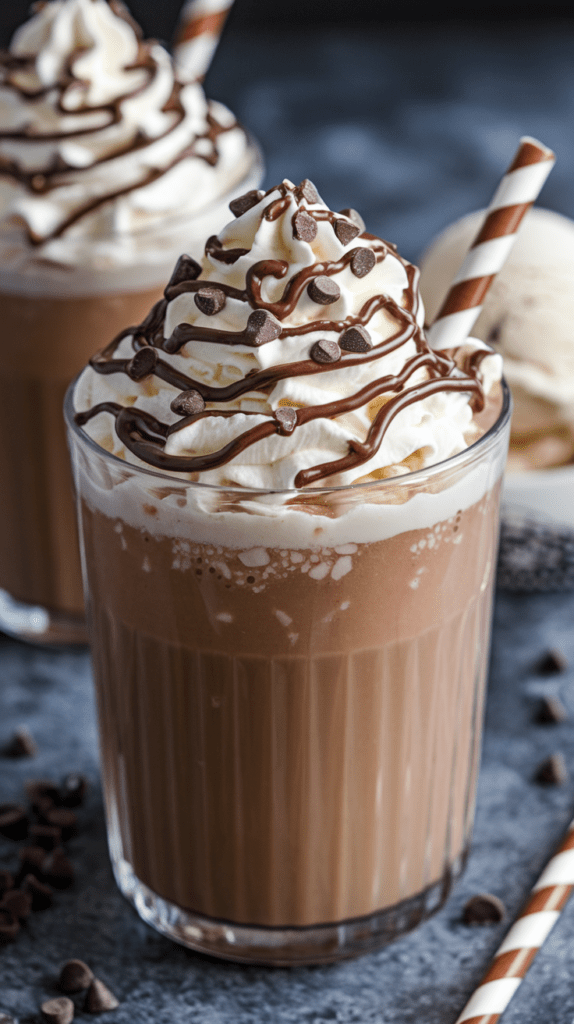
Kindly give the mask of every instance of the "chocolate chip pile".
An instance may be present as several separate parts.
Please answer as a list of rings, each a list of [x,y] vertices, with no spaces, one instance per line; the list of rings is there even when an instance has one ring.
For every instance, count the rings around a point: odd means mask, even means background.
[[[501,589],[516,592],[537,592],[564,591],[574,589],[574,533],[567,529],[544,524],[531,520],[503,515],[501,525],[497,583]]]
[[[74,882],[74,868],[64,845],[77,831],[77,808],[82,804],[87,786],[85,778],[77,773],[68,773],[59,784],[44,780],[31,781],[25,785],[27,803],[0,803],[0,836],[18,844],[15,866],[0,870],[0,944],[14,940],[32,912],[45,910],[51,906],[56,890],[65,890]]]
[[[61,969],[57,986],[65,995],[49,999],[41,1004],[42,1019],[50,1024],[70,1024],[78,1007],[69,996],[84,994],[80,1009],[89,1014],[101,1014],[119,1007],[119,1001],[106,985],[99,979],[95,977],[90,967],[80,959],[72,959],[64,964]]]

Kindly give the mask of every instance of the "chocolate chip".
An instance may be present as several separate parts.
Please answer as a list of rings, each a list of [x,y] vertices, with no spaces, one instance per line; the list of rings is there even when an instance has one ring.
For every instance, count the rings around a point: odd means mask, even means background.
[[[205,410],[206,404],[200,393],[197,390],[191,389],[181,393],[174,398],[170,405],[171,410],[178,415],[186,416],[199,414]]]
[[[48,805],[54,805],[59,803],[60,795],[58,787],[50,781],[44,780],[33,780],[25,784],[25,789],[29,801],[34,811],[41,811]]]
[[[321,275],[311,280],[309,284],[307,290],[310,297],[315,303],[322,305],[328,305],[336,301],[340,298],[340,289],[336,282],[331,278],[323,275]]]
[[[64,889],[70,886],[74,880],[74,869],[72,864],[66,855],[62,847],[58,847],[50,853],[43,864],[42,877],[56,889]]]
[[[360,230],[358,226],[346,220],[340,219],[335,219],[333,223],[334,233],[343,246],[348,244],[360,234]]]
[[[538,673],[546,675],[555,674],[563,672],[567,669],[568,663],[564,654],[559,649],[549,649],[542,657],[539,661],[536,666]]]
[[[296,239],[310,243],[314,240],[317,234],[318,228],[316,220],[304,210],[298,210],[293,217],[293,234]]]
[[[73,1002],[66,995],[48,1000],[41,1004],[41,1011],[44,1019],[51,1024],[71,1024],[74,1016],[74,1012],[75,1008]]]
[[[498,923],[503,920],[506,914],[506,909],[504,904],[497,896],[487,893],[481,893],[470,898],[465,905],[463,909],[463,920],[466,925],[485,925]]]
[[[295,188],[295,194],[298,199],[305,199],[310,204],[324,204],[314,184],[310,180],[306,178]]]
[[[0,897],[7,891],[8,891],[14,887],[14,879],[12,873],[6,870],[0,870]]]
[[[65,841],[72,837],[76,832],[77,828],[77,817],[72,809],[60,807],[56,807],[48,810],[43,816],[46,823],[48,825],[61,830],[63,840]]]
[[[364,221],[360,214],[356,210],[352,208],[347,208],[339,211],[339,213],[349,219],[359,228],[359,232],[362,233],[366,230],[366,226]]]
[[[14,889],[5,893],[0,904],[0,909],[7,910],[16,918],[21,921],[26,919],[30,915],[32,908],[32,899],[29,893],[20,889]]]
[[[291,434],[297,425],[297,413],[295,408],[291,407],[280,407],[275,412],[275,416],[280,425],[280,433],[286,435]]]
[[[241,216],[260,202],[260,200],[264,197],[265,193],[260,190],[251,190],[233,200],[229,204],[229,209],[236,218]]]
[[[59,986],[62,991],[69,994],[80,992],[88,988],[94,979],[93,972],[86,963],[78,959],[73,959],[68,961],[62,966],[59,977]]]
[[[370,335],[366,328],[361,325],[356,325],[347,329],[339,338],[339,344],[342,350],[359,353],[363,353],[371,350],[373,346]]]
[[[3,752],[7,756],[16,758],[25,757],[32,757],[36,755],[37,751],[37,746],[29,730],[25,727],[21,727],[15,731],[5,748]]]
[[[216,315],[225,305],[226,299],[226,295],[222,289],[211,285],[206,285],[196,292],[194,298],[195,303],[202,313],[208,316]]]
[[[20,861],[21,870],[24,874],[31,873],[36,875],[41,874],[46,857],[46,851],[42,848],[38,846],[22,847],[18,852],[18,856]]]
[[[558,724],[568,719],[568,714],[562,702],[558,697],[552,696],[544,696],[541,700],[538,707],[535,720],[540,724]]]
[[[53,899],[53,889],[48,885],[37,878],[32,874],[27,874],[21,883],[21,890],[29,894],[31,898],[33,911],[41,911],[47,909],[52,905]]]
[[[562,754],[558,752],[549,757],[539,765],[534,776],[535,781],[543,785],[562,785],[567,781],[568,775],[564,759]]]
[[[17,919],[12,915],[10,911],[0,908],[0,944],[4,944],[14,939],[20,929],[20,925]]]
[[[13,840],[20,840],[26,838],[28,831],[28,818],[25,809],[21,805],[9,804],[0,804],[0,835]]]
[[[352,272],[356,277],[361,278],[367,275],[374,267],[376,263],[376,258],[374,252],[370,248],[364,247],[359,247],[354,250],[350,263],[350,268]]]
[[[143,380],[152,374],[156,367],[158,359],[158,354],[156,348],[146,345],[136,352],[132,358],[127,364],[126,369],[127,373],[131,379],[137,382]]]
[[[82,774],[71,772],[66,775],[62,781],[59,793],[59,803],[64,806],[69,807],[76,807],[81,805],[84,799],[88,786],[87,780]]]
[[[341,351],[338,343],[328,339],[321,339],[312,346],[310,353],[311,358],[317,363],[324,364],[337,362],[341,357]]]
[[[91,983],[88,989],[83,1007],[86,1012],[96,1014],[113,1010],[119,1006],[119,1002],[110,990],[99,979],[95,978]]]
[[[202,268],[198,262],[188,255],[182,254],[179,258],[164,293],[167,297],[170,290],[182,282],[195,280],[200,276]]]
[[[257,347],[276,339],[280,336],[282,328],[280,322],[272,313],[267,310],[261,309],[256,309],[249,316],[245,330],[245,343],[252,346]]]

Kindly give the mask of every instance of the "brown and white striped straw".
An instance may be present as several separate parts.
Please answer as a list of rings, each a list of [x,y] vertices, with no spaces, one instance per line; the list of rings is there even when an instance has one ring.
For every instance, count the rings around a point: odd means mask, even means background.
[[[515,157],[499,185],[487,210],[485,219],[455,278],[434,322],[427,332],[428,343],[432,349],[449,349],[461,344],[469,335],[480,313],[485,296],[492,282],[503,266],[514,243],[521,221],[538,196],[555,160],[555,155],[551,150],[533,138],[523,137]]]
[[[227,16],[234,0],[187,0],[182,9],[175,37],[173,50],[175,62],[181,77],[189,81],[202,81],[206,74],[219,41]]]
[[[455,1024],[496,1024],[510,1002],[542,945],[557,921],[574,888],[574,821],[572,821],[563,841],[534,886],[529,901],[501,944],[488,971],[457,1020]]]

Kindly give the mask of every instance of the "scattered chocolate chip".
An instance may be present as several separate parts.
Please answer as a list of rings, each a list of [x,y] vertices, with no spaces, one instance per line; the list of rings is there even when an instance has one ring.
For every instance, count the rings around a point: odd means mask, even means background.
[[[297,413],[295,408],[285,406],[287,407],[279,407],[275,412],[275,416],[280,425],[280,433],[285,434],[291,434],[297,424]]]
[[[93,973],[89,966],[84,962],[78,959],[73,959],[68,961],[62,966],[59,977],[59,986],[62,991],[69,994],[80,992],[88,988],[94,979]]]
[[[558,724],[568,719],[568,714],[562,702],[558,697],[552,696],[544,696],[540,701],[536,715],[536,721],[540,724]]]
[[[563,672],[567,669],[568,665],[567,659],[561,651],[557,649],[549,649],[542,657],[539,661],[536,666],[538,673],[546,675],[555,674]]]
[[[53,899],[53,889],[48,885],[42,882],[32,874],[27,874],[21,883],[21,890],[29,894],[31,898],[33,911],[41,911],[47,909],[52,905]]]
[[[337,283],[330,277],[321,275],[311,280],[307,289],[310,298],[316,303],[322,305],[328,305],[336,301],[340,298],[340,289]]]
[[[113,1010],[119,1006],[119,1002],[110,990],[99,979],[95,978],[91,983],[86,994],[84,1005],[84,1010],[89,1013],[96,1014]]]
[[[566,782],[568,775],[564,759],[562,753],[555,753],[549,757],[538,766],[535,775],[535,781],[543,785],[561,785]]]
[[[249,316],[245,330],[245,340],[246,344],[257,347],[276,339],[280,336],[282,328],[280,322],[272,313],[267,310],[261,309],[256,309]]]
[[[33,780],[25,784],[25,789],[29,801],[34,811],[40,811],[45,808],[48,804],[54,805],[59,803],[60,794],[57,786],[50,781],[44,780]]]
[[[306,178],[295,188],[295,194],[298,199],[304,198],[309,204],[322,204],[323,202],[314,184],[310,180]]]
[[[186,416],[199,414],[205,410],[206,405],[204,400],[198,391],[191,389],[176,396],[172,401],[170,407],[172,411],[179,415]]]
[[[347,245],[360,234],[360,230],[357,225],[346,220],[340,219],[335,219],[333,222],[334,233],[342,245]]]
[[[298,210],[293,217],[293,235],[298,240],[304,241],[309,243],[315,239],[318,229],[317,222],[310,214],[303,210]]]
[[[25,809],[21,805],[9,804],[0,804],[0,835],[13,840],[20,840],[26,838],[28,831],[28,818]]]
[[[25,727],[21,727],[15,731],[8,743],[5,747],[3,752],[7,756],[16,758],[23,757],[32,757],[36,755],[37,751],[37,746],[29,730]]]
[[[17,919],[12,915],[10,911],[0,908],[0,944],[4,944],[14,939],[20,929],[20,925]]]
[[[74,1016],[74,1012],[75,1008],[72,1000],[65,996],[62,996],[45,1001],[41,1006],[41,1011],[44,1019],[51,1024],[71,1024]]]
[[[317,363],[324,364],[337,362],[341,357],[341,351],[337,342],[327,339],[321,339],[315,342],[311,349],[310,354],[311,358]]]
[[[361,278],[367,275],[374,267],[376,263],[376,258],[372,249],[365,247],[359,247],[354,250],[350,263],[350,268],[352,272],[356,277]]]
[[[352,352],[363,353],[371,350],[373,346],[370,335],[367,329],[361,325],[356,325],[349,328],[339,337],[338,341],[341,349]]]
[[[229,208],[236,218],[241,216],[260,202],[260,200],[264,197],[265,193],[260,190],[251,190],[241,196],[233,200],[229,204]]]
[[[72,837],[76,832],[77,826],[77,817],[72,809],[60,807],[56,807],[48,810],[43,816],[46,824],[61,830],[63,840],[65,841]]]
[[[0,870],[0,899],[5,892],[11,890],[14,886],[14,879],[12,873],[6,870]]]
[[[48,851],[60,845],[62,838],[62,831],[60,827],[49,825],[31,825],[28,831],[28,836],[34,845],[39,846]]]
[[[46,858],[46,851],[41,847],[35,846],[21,848],[18,852],[22,874],[32,874],[37,875],[41,874]]]
[[[143,380],[152,374],[156,367],[158,359],[158,353],[154,346],[146,345],[136,352],[130,361],[126,364],[126,370],[129,377],[136,382]]]
[[[182,254],[179,258],[164,293],[168,298],[170,290],[182,282],[195,280],[200,276],[202,268],[198,262],[188,255]]]
[[[216,315],[225,305],[226,301],[226,296],[224,291],[220,288],[210,285],[206,285],[196,292],[194,298],[195,303],[201,312],[208,316]]]
[[[503,920],[506,914],[506,909],[504,904],[497,896],[487,893],[480,893],[470,898],[465,905],[463,909],[463,920],[466,925],[485,925],[498,923]]]
[[[14,889],[5,893],[0,904],[0,908],[8,911],[17,919],[21,921],[26,919],[30,915],[32,908],[32,899],[29,893],[20,889]]]
[[[85,777],[79,773],[71,772],[66,775],[62,781],[59,793],[59,802],[62,806],[71,807],[76,807],[82,804],[88,787],[88,783]]]
[[[58,847],[50,853],[43,864],[42,877],[56,889],[64,889],[70,886],[74,880],[74,869],[72,864],[61,847]]]
[[[366,226],[364,221],[360,214],[356,210],[352,208],[347,208],[339,211],[339,213],[349,219],[359,228],[359,232],[362,233],[366,230]]]

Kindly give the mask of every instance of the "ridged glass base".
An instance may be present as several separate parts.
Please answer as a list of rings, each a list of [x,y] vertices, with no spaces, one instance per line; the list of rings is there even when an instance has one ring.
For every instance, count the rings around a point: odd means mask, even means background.
[[[228,960],[273,966],[309,965],[327,963],[356,956],[386,945],[410,930],[439,910],[446,900],[452,885],[464,869],[467,856],[466,850],[445,872],[442,879],[414,897],[369,916],[318,926],[282,928],[243,925],[207,918],[188,910],[184,910],[157,895],[138,879],[129,863],[121,857],[112,861],[115,878],[122,893],[133,905],[142,919],[165,936],[193,950]]]
[[[17,601],[7,591],[0,589],[0,631],[20,640],[41,645],[87,644],[88,640],[85,619],[81,616],[52,611],[40,606]]]

